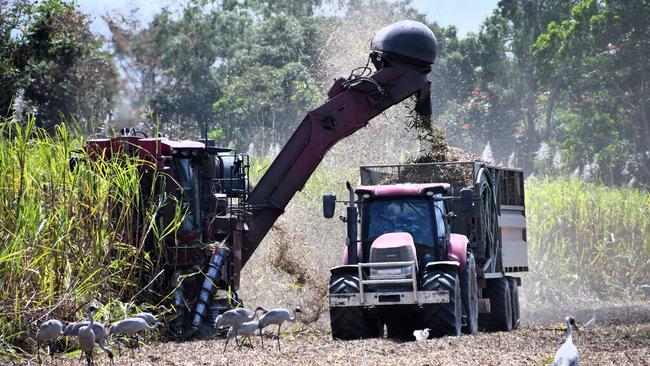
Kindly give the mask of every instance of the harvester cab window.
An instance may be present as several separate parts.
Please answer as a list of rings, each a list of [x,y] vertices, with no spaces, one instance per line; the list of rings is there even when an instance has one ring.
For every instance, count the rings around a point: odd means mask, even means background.
[[[411,234],[416,245],[422,245],[428,247],[433,247],[434,241],[432,223],[432,209],[429,201],[422,199],[401,199],[399,200],[377,200],[370,204],[368,223],[368,239],[373,240],[385,233],[402,232],[407,232]]]
[[[181,231],[191,231],[199,229],[199,213],[196,207],[197,203],[195,199],[195,168],[191,163],[191,159],[186,158],[176,159],[177,164],[178,176],[180,187],[183,190],[180,198],[181,202],[181,211],[187,213],[181,225]]]

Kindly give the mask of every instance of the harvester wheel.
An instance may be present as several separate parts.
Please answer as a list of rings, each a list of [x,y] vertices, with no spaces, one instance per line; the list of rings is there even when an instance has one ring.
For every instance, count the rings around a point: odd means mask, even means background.
[[[513,277],[507,276],[506,278],[509,284],[512,306],[512,328],[513,330],[518,328],[520,324],[520,310],[519,301],[517,280]]]
[[[430,328],[430,337],[453,336],[459,336],[461,332],[461,319],[462,315],[461,292],[459,277],[457,271],[450,269],[433,269],[425,272],[422,278],[422,291],[448,291],[449,295],[449,302],[445,303],[429,304],[423,305],[422,314],[422,328]]]
[[[368,338],[374,336],[378,336],[378,321],[365,318],[363,308],[354,306],[352,307],[330,307],[330,320],[332,332],[332,337],[335,339],[348,340]],[[334,275],[330,279],[329,294],[359,293],[359,282],[358,277],[350,274]]]
[[[465,325],[462,326],[462,332],[466,334],[476,335],[478,332],[478,316],[479,312],[478,307],[478,288],[476,267],[474,257],[472,253],[468,253],[466,264],[461,273],[461,294],[463,311],[463,315],[465,319]]]
[[[512,331],[512,303],[510,291],[510,287],[508,281],[504,276],[500,278],[486,279],[486,287],[483,291],[483,297],[490,299],[490,313],[479,314],[479,330],[484,331]]]

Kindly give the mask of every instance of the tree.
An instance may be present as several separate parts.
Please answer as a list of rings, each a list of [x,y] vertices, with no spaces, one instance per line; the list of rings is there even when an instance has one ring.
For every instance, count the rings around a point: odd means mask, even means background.
[[[214,103],[213,109],[220,123],[228,133],[226,141],[231,141],[235,138],[243,143],[251,142],[260,147],[259,151],[266,152],[274,145],[284,142],[310,108],[324,98],[317,86],[314,72],[318,67],[317,50],[315,46],[317,37],[313,18],[297,18],[287,15],[277,15],[255,24],[247,51],[231,60],[228,84],[224,89],[224,96]]]
[[[445,74],[455,76],[451,81],[463,87],[459,88],[443,82],[444,87],[456,94],[454,102],[450,104],[448,98],[443,99],[446,105],[441,108],[441,119],[452,143],[475,153],[480,153],[489,141],[496,160],[504,162],[516,152],[519,167],[532,172],[533,154],[543,137],[543,126],[540,121],[544,98],[541,89],[542,81],[535,72],[537,60],[533,56],[533,45],[538,36],[546,29],[548,22],[561,19],[571,7],[571,2],[556,0],[533,1],[519,0],[501,0],[496,10],[484,21],[478,33],[469,34],[466,38],[445,43],[448,47],[441,50],[437,69],[443,68]],[[442,91],[443,95],[450,91]]]
[[[646,62],[650,54],[648,47],[650,9],[648,0],[638,0],[625,2],[588,0],[579,2],[571,10],[567,19],[549,24],[546,33],[540,36],[535,46],[541,72],[560,78],[564,87],[561,94],[563,111],[557,115],[561,133],[556,137],[558,145],[562,147],[571,169],[588,166],[595,177],[610,184],[633,181],[642,186],[650,177],[650,153],[647,148],[647,142],[650,137],[650,114],[648,107],[650,100],[647,91],[650,86],[650,65]]]
[[[3,11],[0,16],[0,31],[2,46],[0,53],[0,65],[2,72],[0,87],[3,91],[0,101],[0,114],[5,117],[9,115],[10,104],[15,100],[23,100],[27,110],[36,116],[38,126],[50,129],[57,123],[63,121],[76,121],[84,131],[90,131],[95,124],[103,122],[109,116],[117,89],[118,75],[109,53],[102,50],[103,39],[91,33],[87,16],[79,11],[76,5],[62,0],[48,0],[43,2],[21,1],[2,4]]]
[[[265,150],[274,141],[264,141],[269,129],[274,129],[272,135],[283,141],[286,135],[313,103],[318,94],[312,74],[315,58],[316,19],[312,16],[314,7],[321,1],[246,2],[226,1],[220,4],[205,5],[199,0],[187,3],[178,16],[167,10],[158,13],[147,27],[138,30],[138,24],[127,17],[106,18],[113,34],[112,40],[117,56],[141,98],[140,102],[150,110],[161,131],[179,137],[197,137],[207,127],[210,137],[219,139],[221,143],[247,148],[249,142],[265,145]]]

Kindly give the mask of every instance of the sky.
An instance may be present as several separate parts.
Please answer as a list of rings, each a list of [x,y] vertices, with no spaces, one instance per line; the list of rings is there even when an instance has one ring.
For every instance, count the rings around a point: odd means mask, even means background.
[[[463,36],[470,32],[477,32],[482,22],[497,6],[498,0],[413,0],[412,4],[414,8],[426,14],[428,21],[434,21],[443,26],[456,25],[459,36]]]
[[[443,26],[456,25],[459,36],[463,36],[470,32],[478,31],[481,23],[496,7],[498,0],[412,0],[413,7],[426,14],[429,21],[434,21]],[[109,33],[106,26],[100,18],[101,15],[113,10],[126,11],[133,7],[138,7],[141,20],[146,24],[156,12],[166,5],[175,4],[174,0],[77,0],[83,11],[91,14],[95,19],[92,25],[92,30],[105,34]]]

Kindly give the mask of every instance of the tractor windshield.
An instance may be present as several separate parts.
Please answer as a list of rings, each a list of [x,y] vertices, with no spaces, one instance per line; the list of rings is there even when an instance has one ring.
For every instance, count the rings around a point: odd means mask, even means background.
[[[434,247],[434,225],[437,220],[433,215],[434,211],[431,201],[427,199],[417,198],[410,199],[376,200],[370,203],[367,213],[367,239],[372,240],[385,233],[402,232],[407,232],[411,234],[416,245],[422,245],[428,247]]]

